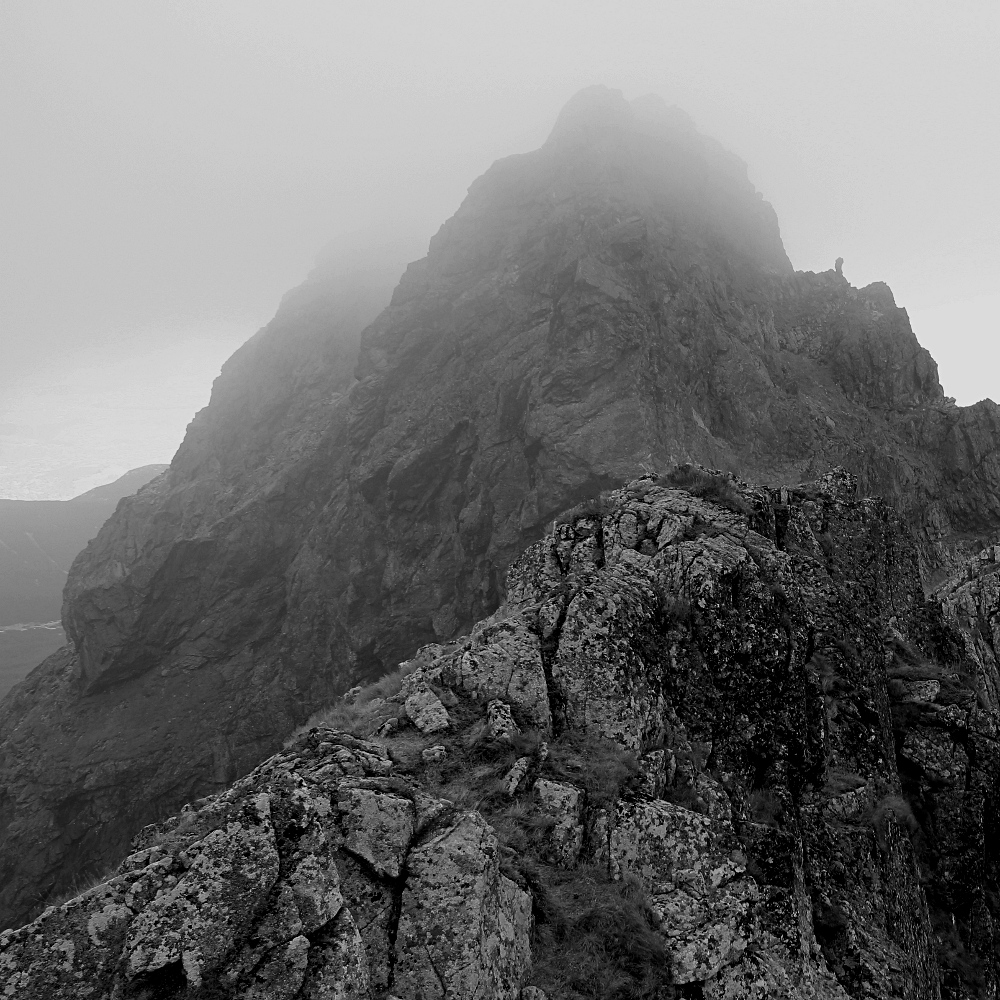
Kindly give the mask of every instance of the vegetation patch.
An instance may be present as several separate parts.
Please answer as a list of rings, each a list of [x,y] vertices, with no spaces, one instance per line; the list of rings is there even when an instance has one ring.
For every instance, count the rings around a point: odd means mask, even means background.
[[[930,915],[937,946],[937,957],[942,976],[942,994],[949,996],[986,996],[987,983],[979,957],[971,953],[963,941],[970,939],[969,928],[958,921],[953,913],[932,907]]]
[[[44,901],[43,906],[47,907],[51,906],[58,907],[72,899],[82,895],[114,878],[118,867],[114,867],[102,873],[88,877],[84,876],[77,876],[73,881],[70,886],[61,892],[51,896]]]
[[[316,712],[287,738],[284,744],[286,748],[290,747],[301,737],[314,728],[324,727],[339,730],[360,738],[366,738],[389,719],[398,717],[401,706],[391,700],[399,693],[403,680],[414,668],[405,668],[400,667],[371,684],[356,689],[353,697],[340,699],[335,703]]]
[[[919,824],[908,801],[900,795],[889,794],[882,797],[865,816],[865,820],[874,831],[879,846],[883,851],[887,850],[889,826],[894,821],[913,840],[921,830]]]
[[[546,813],[531,790],[537,776],[568,783],[583,790],[589,808],[609,808],[640,772],[636,755],[592,731],[569,730],[546,742],[543,732],[531,729],[508,740],[491,738],[485,722],[485,705],[461,692],[439,691],[451,719],[450,729],[432,734],[421,733],[406,720],[398,696],[405,672],[398,671],[313,716],[288,742],[315,727],[331,727],[367,738],[389,719],[396,720],[382,740],[395,764],[397,774],[415,779],[428,793],[453,802],[456,809],[478,809],[499,837],[504,872],[532,893],[535,916],[531,983],[543,989],[551,1000],[576,1000],[580,998],[669,998],[674,996],[664,938],[657,931],[649,900],[637,881],[612,881],[606,867],[582,862],[569,870],[550,864],[547,855],[555,819]],[[504,778],[521,757],[532,760],[528,775],[514,795],[510,794]],[[424,753],[432,747],[444,747],[443,755]]]
[[[748,514],[752,512],[752,508],[729,477],[721,473],[714,473],[689,464],[685,464],[677,467],[660,480],[660,484],[683,490],[693,495],[710,501],[722,507],[741,514]]]
[[[662,604],[661,611],[665,627],[688,624],[694,618],[695,607],[688,599],[678,596],[665,599]]]
[[[597,497],[589,498],[557,516],[554,521],[555,525],[566,524],[572,524],[581,519],[594,519],[599,521],[615,507],[612,498],[612,491],[604,491]]]
[[[824,789],[825,793],[832,797],[852,792],[866,785],[866,779],[856,773],[833,769],[828,773]]]
[[[556,780],[571,783],[585,790],[589,804],[595,807],[606,806],[617,797],[622,787],[638,775],[640,766],[634,754],[613,741],[589,731],[570,730],[564,733],[549,746],[548,756],[542,767],[542,775]]]
[[[535,957],[528,982],[542,989],[550,1000],[579,1000],[584,997],[606,1000],[651,1000],[676,996],[671,984],[670,964],[663,937],[656,931],[648,898],[636,880],[611,881],[600,867],[583,864],[570,872],[552,868],[538,869],[531,873],[539,900],[532,950]]]
[[[751,792],[748,801],[748,810],[752,821],[777,829],[781,828],[784,824],[785,815],[784,806],[779,796],[772,789],[762,788]]]
[[[941,688],[933,699],[936,704],[947,706],[953,704],[968,707],[977,696],[977,681],[972,673],[943,665],[928,658],[912,645],[897,639],[893,642],[891,660],[887,670],[889,702],[898,703],[908,695],[907,681],[937,681]],[[894,712],[894,718],[905,715],[908,722],[913,714]]]

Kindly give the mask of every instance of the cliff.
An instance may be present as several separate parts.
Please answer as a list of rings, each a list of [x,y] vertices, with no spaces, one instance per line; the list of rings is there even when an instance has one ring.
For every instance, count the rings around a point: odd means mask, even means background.
[[[291,294],[270,326],[232,358],[165,476],[123,506],[73,566],[62,616],[71,645],[37,670],[0,709],[0,921],[24,919],[77,875],[121,855],[134,831],[200,795],[220,790],[276,750],[287,731],[356,683],[375,679],[424,643],[450,641],[500,606],[506,568],[561,510],[632,477],[637,469],[695,461],[771,485],[815,477],[838,464],[858,475],[863,491],[884,495],[913,529],[924,584],[938,584],[1000,525],[997,409],[991,402],[960,409],[944,398],[932,361],[884,284],[855,290],[839,273],[795,273],[784,254],[774,212],[749,183],[744,165],[655,98],[629,104],[615,92],[593,87],[570,102],[541,149],[494,163],[431,242],[427,257],[408,266],[383,312],[352,277]]]
[[[168,467],[153,465],[130,471],[112,483],[99,487],[66,501],[0,499],[0,626],[19,623],[49,622],[58,619],[62,593],[71,564],[76,556],[97,533],[122,498],[132,494]]]
[[[98,487],[67,501],[40,501],[0,499],[0,700],[41,661],[65,644],[65,635],[58,621],[63,590],[72,561],[114,511],[120,498],[134,493],[143,485],[168,467],[154,465],[132,470],[114,482]]]
[[[138,835],[132,854],[96,885],[0,938],[0,988],[17,997],[497,998],[666,997],[745,998],[956,997],[997,995],[997,850],[988,833],[997,824],[997,669],[923,594],[914,539],[884,501],[857,499],[855,478],[839,470],[814,483],[772,490],[685,466],[666,477],[648,476],[570,509],[510,567],[506,603],[461,640],[428,646],[377,685],[353,690],[244,779]]]

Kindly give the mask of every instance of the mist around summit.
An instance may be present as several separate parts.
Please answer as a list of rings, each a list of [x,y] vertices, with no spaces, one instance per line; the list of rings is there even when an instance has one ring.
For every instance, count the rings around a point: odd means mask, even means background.
[[[168,468],[119,504],[68,569],[60,616],[67,639],[0,702],[0,934],[0,973],[14,989],[67,998],[84,986],[122,997],[269,996],[357,995],[375,1000],[433,995],[526,1000],[607,996],[988,997],[997,976],[995,837],[998,812],[996,566],[1000,554],[1000,409],[990,401],[958,407],[886,281],[855,285],[837,257],[823,270],[795,270],[775,211],[740,158],[667,101],[592,85],[572,96],[534,150],[499,158],[478,177],[417,260],[399,261],[399,242],[348,238],[284,296],[274,317],[227,360]]]
[[[51,1000],[429,1000],[762,1000],[996,1000],[1000,979],[1000,399],[994,386],[999,269],[999,14],[974,5],[792,5],[595,3],[278,6],[269,1],[146,8],[111,0],[79,8],[11,0],[0,13],[0,559],[0,995]]]
[[[64,499],[136,466],[170,460],[226,357],[270,319],[285,291],[302,280],[326,242],[374,225],[415,233],[408,261],[420,258],[437,227],[457,209],[471,180],[499,158],[538,147],[568,96],[600,80],[632,97],[657,92],[748,163],[752,181],[777,208],[789,257],[796,269],[822,271],[843,256],[846,276],[857,287],[885,280],[908,312],[915,334],[937,359],[946,393],[965,405],[994,396],[998,201],[990,164],[997,160],[995,13],[981,5],[918,5],[908,19],[886,4],[850,9],[633,3],[622,13],[602,4],[547,2],[531,12],[531,32],[516,7],[476,8],[436,0],[417,11],[373,3],[352,10],[287,9],[265,2],[141,11],[111,0],[80,9],[13,0],[0,13],[0,109],[6,138],[0,187],[7,249],[0,261],[0,497]]]

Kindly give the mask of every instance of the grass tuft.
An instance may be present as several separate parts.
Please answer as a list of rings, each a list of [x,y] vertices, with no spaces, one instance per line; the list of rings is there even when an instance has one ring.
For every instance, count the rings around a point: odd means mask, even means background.
[[[299,737],[318,727],[325,727],[345,732],[360,738],[368,738],[384,721],[398,716],[400,707],[393,699],[399,694],[403,680],[412,669],[397,668],[377,681],[362,688],[352,701],[339,700],[332,705],[315,712],[304,724],[293,731],[284,744],[286,748],[295,743]]]
[[[78,877],[74,879],[70,886],[59,893],[49,897],[44,902],[43,907],[60,907],[71,900],[88,892],[108,882],[115,877],[117,869],[113,868],[103,873],[87,877]]]
[[[590,519],[600,521],[613,508],[612,491],[604,491],[597,497],[591,497],[557,516],[554,521],[555,525],[568,524],[573,525],[577,520]]]
[[[751,507],[730,478],[724,474],[710,472],[694,465],[686,464],[677,467],[661,479],[661,483],[713,502],[720,506],[738,513],[747,514],[753,512]]]
[[[865,778],[856,773],[836,770],[832,770],[828,773],[824,789],[825,793],[831,797],[854,791],[862,787],[867,783]]]
[[[600,998],[608,1000],[648,1000],[672,997],[670,962],[663,937],[657,932],[646,892],[637,880],[611,881],[603,870],[595,866],[581,866],[569,873],[554,869],[537,870],[531,879],[539,904],[532,952],[536,956],[528,982],[544,990],[549,1000],[576,1000],[580,998]]]
[[[865,820],[873,829],[880,848],[885,852],[888,842],[888,826],[893,821],[905,830],[908,836],[912,839],[920,833],[920,826],[909,803],[903,797],[893,794],[886,794],[866,813]]]
[[[635,755],[615,742],[589,731],[569,730],[549,747],[549,755],[542,768],[542,774],[547,777],[577,785],[586,791],[588,801],[592,807],[606,806],[616,798],[622,786],[638,775],[640,769]]]
[[[760,788],[751,792],[748,802],[749,813],[752,821],[777,829],[781,828],[784,824],[785,816],[783,803],[773,790],[765,788]]]

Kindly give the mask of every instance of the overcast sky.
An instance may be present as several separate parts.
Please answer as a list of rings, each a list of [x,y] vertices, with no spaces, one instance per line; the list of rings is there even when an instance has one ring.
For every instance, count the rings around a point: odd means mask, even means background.
[[[318,249],[338,234],[390,221],[414,236],[418,248],[458,206],[469,184],[497,158],[541,145],[564,101],[591,82],[620,88],[628,98],[655,91],[748,162],[750,177],[776,209],[789,258],[797,269],[826,270],[839,255],[852,284],[886,280],[940,366],[945,389],[963,404],[1000,394],[1000,192],[1000,5],[983,2],[652,2],[439,2],[143,2],[0,0],[0,496],[69,495],[135,465],[169,460],[225,356],[271,317],[283,292],[303,279]]]

